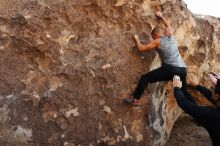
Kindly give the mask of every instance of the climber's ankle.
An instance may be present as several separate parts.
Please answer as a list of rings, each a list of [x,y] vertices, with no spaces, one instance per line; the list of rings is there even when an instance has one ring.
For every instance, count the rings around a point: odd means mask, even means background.
[[[124,102],[128,104],[134,105],[138,105],[139,100],[135,98],[128,98],[124,99]]]

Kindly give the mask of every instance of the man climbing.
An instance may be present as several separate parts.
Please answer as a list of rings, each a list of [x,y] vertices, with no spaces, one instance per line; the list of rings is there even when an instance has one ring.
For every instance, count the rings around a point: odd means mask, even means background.
[[[187,113],[198,121],[208,132],[211,138],[213,145],[214,146],[220,146],[220,95],[220,75],[218,74],[209,74],[209,76],[212,82],[215,86],[215,88],[213,91],[209,89],[200,85],[199,84],[198,80],[195,75],[191,77],[191,82],[196,88],[202,94],[212,103],[214,104],[214,107],[206,106],[201,106],[188,100],[181,90],[182,85],[181,80],[177,77],[179,76],[174,76],[173,81],[174,91],[174,95],[176,99],[178,105]]]
[[[134,38],[140,52],[141,51],[147,51],[152,49],[156,49],[159,54],[160,57],[162,62],[162,66],[161,67],[151,71],[146,74],[142,75],[139,81],[134,93],[133,94],[133,98],[128,98],[124,100],[127,104],[137,105],[139,100],[141,96],[148,84],[149,83],[154,83],[160,81],[165,81],[172,80],[173,76],[175,75],[179,75],[183,83],[183,87],[182,87],[185,94],[189,94],[186,91],[186,81],[187,71],[186,66],[179,52],[177,44],[174,35],[173,30],[170,24],[163,16],[161,12],[156,12],[156,16],[160,19],[161,19],[163,23],[165,26],[165,31],[164,33],[162,29],[158,27],[154,28],[151,33],[153,39],[149,44],[145,45],[141,44],[141,43],[137,35],[134,35]],[[193,102],[195,101],[191,99],[189,99]]]

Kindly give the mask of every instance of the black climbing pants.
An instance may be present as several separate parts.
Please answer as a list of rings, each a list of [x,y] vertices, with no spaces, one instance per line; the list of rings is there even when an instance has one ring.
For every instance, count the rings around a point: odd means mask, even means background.
[[[136,99],[140,99],[144,91],[148,84],[149,83],[154,83],[160,81],[168,81],[173,79],[174,75],[179,75],[182,82],[182,91],[187,95],[185,96],[189,98],[189,100],[195,103],[194,99],[190,96],[186,90],[186,83],[187,69],[184,67],[177,67],[170,65],[166,64],[162,64],[162,66],[161,67],[151,71],[146,74],[142,75],[139,81],[135,91],[133,95],[134,98]]]

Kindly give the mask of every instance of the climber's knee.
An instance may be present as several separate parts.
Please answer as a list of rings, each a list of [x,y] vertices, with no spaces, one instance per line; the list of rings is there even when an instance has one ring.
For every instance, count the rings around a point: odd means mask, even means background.
[[[140,81],[144,87],[145,86],[148,84],[149,80],[149,79],[147,75],[142,75],[140,79]]]

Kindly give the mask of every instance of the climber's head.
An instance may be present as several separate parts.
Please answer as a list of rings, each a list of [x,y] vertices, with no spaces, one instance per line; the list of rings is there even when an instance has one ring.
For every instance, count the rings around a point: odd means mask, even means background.
[[[163,37],[163,31],[160,27],[156,27],[152,30],[151,35],[153,39],[157,39],[161,37],[162,35]]]
[[[220,80],[218,79],[214,90],[213,99],[216,101],[220,102]]]
[[[212,88],[212,99],[216,102],[216,106],[220,107],[220,74],[218,73],[212,72],[211,71],[208,75],[210,79],[210,80],[213,84],[213,85],[216,87]]]

